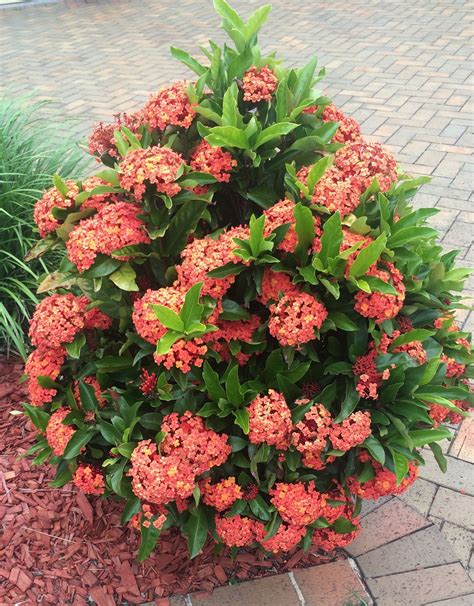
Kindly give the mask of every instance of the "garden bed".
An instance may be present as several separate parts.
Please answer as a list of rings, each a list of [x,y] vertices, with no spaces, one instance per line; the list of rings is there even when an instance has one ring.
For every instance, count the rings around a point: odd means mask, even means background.
[[[136,564],[135,557],[138,546],[138,533],[120,525],[121,504],[95,497],[86,497],[68,485],[57,490],[48,486],[54,472],[47,466],[32,467],[29,459],[21,458],[34,441],[34,431],[24,416],[12,416],[9,412],[19,408],[24,395],[24,388],[18,385],[23,365],[17,361],[7,362],[3,359],[0,364],[0,439],[4,449],[0,457],[0,517],[4,531],[0,539],[0,558],[4,563],[0,569],[0,602],[19,603],[28,600],[44,604],[86,604],[89,596],[100,606],[112,606],[123,601],[138,604],[169,595],[198,591],[210,592],[217,586],[280,573],[288,569],[305,567],[332,561],[334,557],[305,553],[299,549],[288,555],[265,559],[262,553],[243,549],[233,562],[227,549],[216,557],[212,541],[205,545],[202,554],[190,562],[185,539],[176,532],[165,533],[156,551],[144,564]]]

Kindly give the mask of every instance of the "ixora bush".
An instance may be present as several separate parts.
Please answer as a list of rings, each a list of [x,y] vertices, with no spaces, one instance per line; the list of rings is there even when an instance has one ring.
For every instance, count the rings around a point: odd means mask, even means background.
[[[438,442],[451,434],[442,424],[459,421],[469,406],[470,343],[454,322],[454,311],[461,306],[459,293],[468,270],[454,268],[455,252],[444,253],[435,242],[438,233],[424,223],[436,210],[413,210],[408,201],[424,181],[397,172],[396,161],[378,144],[365,141],[357,124],[314,88],[324,71],[315,76],[316,59],[300,69],[284,69],[273,55],[262,56],[256,36],[270,9],[262,6],[245,22],[222,0],[214,0],[215,7],[236,48],[210,43],[205,65],[175,47],[171,53],[197,74],[194,82],[177,82],[155,94],[134,115],[118,115],[112,125],[99,124],[89,139],[90,150],[105,167],[80,183],[57,178],[36,204],[35,219],[42,238],[32,255],[65,246],[67,257],[40,287],[52,293],[37,306],[29,332],[35,348],[26,365],[30,402],[25,411],[40,431],[35,461],[57,465],[56,487],[71,481],[86,493],[120,497],[125,501],[123,517],[142,532],[139,559],[148,556],[162,532],[177,526],[188,538],[191,558],[197,555],[208,537],[229,547],[259,546],[267,552],[289,551],[297,545],[327,550],[350,543],[359,528],[358,515],[361,499],[400,493],[414,481],[423,458],[419,448],[429,445],[442,469],[446,464]]]

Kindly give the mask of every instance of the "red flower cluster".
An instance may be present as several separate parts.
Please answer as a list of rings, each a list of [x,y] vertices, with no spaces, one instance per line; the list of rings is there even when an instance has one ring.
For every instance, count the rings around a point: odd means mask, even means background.
[[[244,73],[242,81],[242,88],[244,92],[244,101],[248,101],[256,103],[262,101],[270,101],[278,85],[278,80],[274,72],[266,66],[259,68],[252,66]]]
[[[100,122],[94,127],[93,131],[88,140],[88,146],[90,154],[101,156],[106,153],[115,159],[119,155],[116,146],[115,131],[120,131],[123,125],[130,130],[138,138],[140,138],[138,130],[143,121],[142,111],[139,111],[132,114],[122,113],[116,115],[114,123],[106,124]]]
[[[208,476],[199,484],[203,502],[207,505],[214,507],[217,511],[221,512],[232,507],[235,501],[243,497],[243,493],[241,487],[237,484],[234,476],[230,476],[230,477],[223,479],[217,483],[211,485],[211,480]]]
[[[356,292],[354,309],[361,315],[368,318],[373,318],[377,323],[381,323],[385,320],[395,318],[402,308],[405,298],[405,287],[403,283],[403,277],[401,273],[392,263],[384,262],[384,269],[378,269],[375,265],[367,271],[366,275],[375,277],[380,279],[384,282],[392,285],[397,292],[397,295],[378,292],[367,293],[362,291]]]
[[[295,229],[296,221],[294,214],[295,202],[284,198],[263,212],[265,219],[264,235],[267,239],[274,229],[289,223],[289,228],[282,241],[278,246],[278,250],[286,252],[293,253],[296,248],[298,241],[298,237]],[[321,223],[319,217],[313,216],[313,220],[315,233],[317,240],[321,235]]]
[[[132,316],[132,321],[139,336],[150,343],[156,344],[167,331],[167,329],[158,319],[155,314],[151,305],[163,305],[176,312],[179,313],[182,307],[184,300],[184,293],[175,286],[171,286],[162,288],[156,291],[148,289],[144,295],[135,301]]]
[[[351,414],[347,419],[343,420],[341,424],[333,424],[329,438],[334,448],[345,452],[362,443],[371,435],[371,419],[370,412],[357,411]]]
[[[340,175],[344,179],[355,177],[359,185],[361,193],[369,187],[375,177],[378,181],[381,191],[386,192],[397,179],[396,161],[393,156],[382,147],[379,143],[357,142],[352,142],[335,152],[334,167],[340,171]]]
[[[58,456],[62,456],[68,443],[76,431],[72,426],[64,424],[63,421],[71,411],[69,408],[60,408],[51,415],[46,428],[46,439],[49,445],[52,449],[54,455]]]
[[[344,114],[341,109],[333,104],[329,104],[324,109],[321,115],[322,122],[337,122],[339,123],[337,131],[332,140],[336,142],[344,144],[361,140],[361,127],[355,119]],[[318,111],[318,106],[313,105],[306,108],[303,113],[314,114]]]
[[[235,166],[237,166],[237,161],[233,159],[231,154],[218,147],[212,147],[206,140],[202,140],[194,151],[191,157],[190,164],[191,168],[195,171],[209,173],[215,177],[218,182],[228,182],[230,179],[230,173]]]
[[[277,302],[281,296],[289,295],[290,296],[295,296],[300,292],[297,286],[293,284],[289,276],[282,272],[276,272],[271,269],[266,267],[264,271],[261,287],[261,293],[259,300],[265,305],[272,301]]]
[[[365,499],[377,499],[383,496],[400,494],[406,490],[416,479],[418,474],[418,468],[416,464],[410,462],[408,476],[404,478],[398,486],[395,474],[370,457],[368,453],[364,451],[359,455],[360,462],[370,462],[376,475],[371,479],[361,484],[355,475],[347,479],[347,485],[351,492]]]
[[[68,180],[65,182],[68,189],[67,196],[63,196],[56,187],[51,188],[45,191],[41,199],[37,200],[34,206],[33,215],[34,220],[38,228],[40,236],[43,238],[54,231],[60,226],[60,222],[55,218],[52,212],[54,208],[58,208],[67,209],[71,207],[75,204],[75,198],[79,192],[79,188],[73,180]]]
[[[80,464],[75,472],[73,480],[74,485],[86,494],[102,495],[105,491],[105,481],[102,472],[90,464]]]
[[[44,351],[60,347],[64,343],[68,343],[73,341],[77,333],[84,329],[101,328],[108,328],[112,320],[99,310],[95,309],[90,311],[86,309],[89,303],[88,299],[84,296],[78,297],[70,293],[64,295],[55,294],[45,298],[38,304],[31,320],[29,335],[33,344]]]
[[[153,394],[156,388],[157,381],[156,372],[148,373],[147,369],[142,369],[141,378],[141,382],[139,386],[140,391],[145,395],[149,396]]]
[[[238,321],[220,321],[217,323],[219,330],[214,332],[209,333],[202,338],[212,349],[212,350],[220,355],[225,362],[231,360],[231,353],[229,345],[232,341],[239,341],[243,343],[251,343],[253,339],[253,335],[256,329],[260,326],[261,321],[258,315],[251,315],[249,319]],[[244,365],[248,360],[250,356],[242,352],[238,352],[234,356],[239,365]]]
[[[309,483],[297,482],[289,484],[285,483],[277,483],[274,488],[270,491],[271,501],[284,521],[292,525],[299,526],[306,526],[312,524],[315,520],[324,515],[326,504],[326,496],[315,489],[314,481],[307,482]]]
[[[52,380],[56,380],[61,372],[61,368],[64,362],[66,351],[61,347],[44,350],[36,350],[31,353],[28,358],[25,365],[25,372],[28,377],[28,389],[29,403],[34,406],[41,406],[46,403],[51,402],[58,391],[53,388],[44,388],[38,383],[37,378],[41,376],[46,376]]]
[[[327,316],[327,311],[323,304],[310,294],[301,292],[296,294],[288,294],[281,298],[278,302],[270,306],[270,318],[268,327],[271,335],[276,338],[281,345],[294,347],[298,348],[300,345],[308,342],[316,338],[315,329],[320,329]]]
[[[443,353],[441,357],[441,362],[446,363],[446,378],[454,378],[462,376],[465,370],[465,365],[456,361],[455,359],[450,357]]]
[[[120,185],[127,191],[132,193],[137,201],[141,200],[146,190],[146,182],[155,185],[156,190],[171,197],[177,194],[181,189],[180,185],[176,182],[184,165],[184,161],[181,155],[168,148],[158,145],[144,149],[140,148],[130,150],[120,163],[119,174]]]
[[[306,528],[301,526],[297,526],[289,524],[281,524],[273,537],[265,539],[266,532],[263,524],[256,522],[256,539],[266,551],[273,553],[287,552],[292,550],[296,546],[306,533]]]
[[[237,515],[230,517],[222,517],[216,514],[215,519],[216,533],[227,547],[243,547],[251,545],[255,541],[256,535],[256,528],[259,523],[247,517]]]
[[[113,253],[125,247],[150,242],[144,223],[137,215],[139,211],[134,204],[127,202],[119,202],[111,205],[103,206],[95,216],[83,220],[72,230],[66,243],[67,252],[69,260],[75,264],[80,273],[90,268],[94,263],[96,256],[100,253],[117,258],[123,261],[129,260],[128,256],[118,256]]]
[[[207,352],[207,347],[201,338],[197,338],[190,340],[186,340],[182,339],[175,342],[167,353],[159,355],[155,352],[153,358],[158,365],[163,364],[169,370],[174,367],[181,371],[183,374],[191,371],[192,366],[201,367],[204,361],[204,356]]]
[[[297,423],[292,432],[291,437],[291,442],[295,447],[298,452],[302,453],[303,462],[305,466],[315,469],[322,469],[325,465],[321,458],[321,455],[327,444],[327,439],[331,433],[332,419],[331,415],[324,405],[315,403],[305,415],[303,419]]]
[[[174,82],[176,83],[162,89],[157,93],[151,96],[143,108],[142,112],[144,122],[148,123],[149,127],[153,129],[157,128],[163,130],[168,126],[180,126],[186,129],[190,126],[195,116],[195,112],[190,104],[186,89],[188,85],[184,82]]]
[[[292,428],[291,413],[283,395],[272,389],[268,389],[268,395],[264,396],[259,395],[254,399],[248,408],[249,418],[249,441],[254,444],[265,443],[273,445],[280,450],[288,449],[290,433]]]
[[[105,193],[103,194],[94,194],[82,202],[80,206],[80,211],[91,208],[97,211],[106,205],[120,201],[117,195],[113,193]],[[92,176],[82,181],[82,191],[90,192],[97,187],[104,186],[109,186],[111,184],[96,176]]]

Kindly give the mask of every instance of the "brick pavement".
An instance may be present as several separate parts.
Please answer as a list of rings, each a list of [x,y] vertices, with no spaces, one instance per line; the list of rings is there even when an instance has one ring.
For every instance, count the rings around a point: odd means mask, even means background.
[[[321,86],[344,110],[359,120],[366,135],[390,146],[407,172],[430,175],[432,179],[415,200],[418,206],[437,206],[441,212],[431,222],[441,229],[444,246],[461,249],[461,264],[474,267],[472,171],[473,167],[471,46],[472,17],[467,0],[336,0],[330,3],[315,0],[273,0],[274,9],[262,40],[265,49],[274,49],[291,64],[300,64],[312,53],[316,53],[329,72]],[[31,93],[37,98],[52,98],[58,103],[48,111],[74,121],[67,126],[83,136],[97,120],[109,120],[112,112],[133,110],[165,82],[188,75],[185,68],[171,59],[167,50],[172,43],[193,52],[212,35],[222,41],[209,0],[68,0],[24,8],[0,8],[0,92]],[[468,579],[459,562],[472,571],[473,507],[474,421],[465,421],[451,444],[446,448],[451,470],[443,476],[429,458],[420,480],[400,499],[379,505],[366,517],[384,531],[366,533],[353,548],[378,604],[415,603],[406,601],[419,584],[430,589],[424,600],[454,606],[470,603]],[[260,4],[260,0],[233,0],[235,7],[245,15]],[[474,329],[474,311],[460,314],[467,330]],[[474,299],[474,277],[467,282],[466,295]],[[379,576],[379,558],[385,560],[389,574]],[[420,552],[416,538],[431,546],[429,554]],[[406,508],[408,504],[425,517]]]

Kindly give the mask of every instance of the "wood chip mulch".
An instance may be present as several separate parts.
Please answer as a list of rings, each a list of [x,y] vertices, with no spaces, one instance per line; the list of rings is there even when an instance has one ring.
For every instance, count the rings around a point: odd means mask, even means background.
[[[137,532],[120,525],[121,504],[108,499],[85,496],[70,485],[57,489],[48,486],[54,471],[46,465],[32,467],[29,458],[21,458],[33,443],[35,432],[25,417],[10,415],[11,410],[21,410],[21,403],[25,398],[24,388],[18,382],[23,370],[22,363],[0,359],[0,605],[84,605],[93,603],[104,606],[150,602],[160,606],[169,604],[167,596],[197,591],[210,593],[216,586],[276,574],[295,567],[305,567],[332,561],[332,557],[296,551],[288,556],[265,559],[260,552],[248,550],[242,551],[232,560],[227,549],[215,556],[213,541],[206,544],[201,555],[189,562],[185,540],[176,532],[164,533],[154,554],[142,565],[135,561],[139,538]]]

